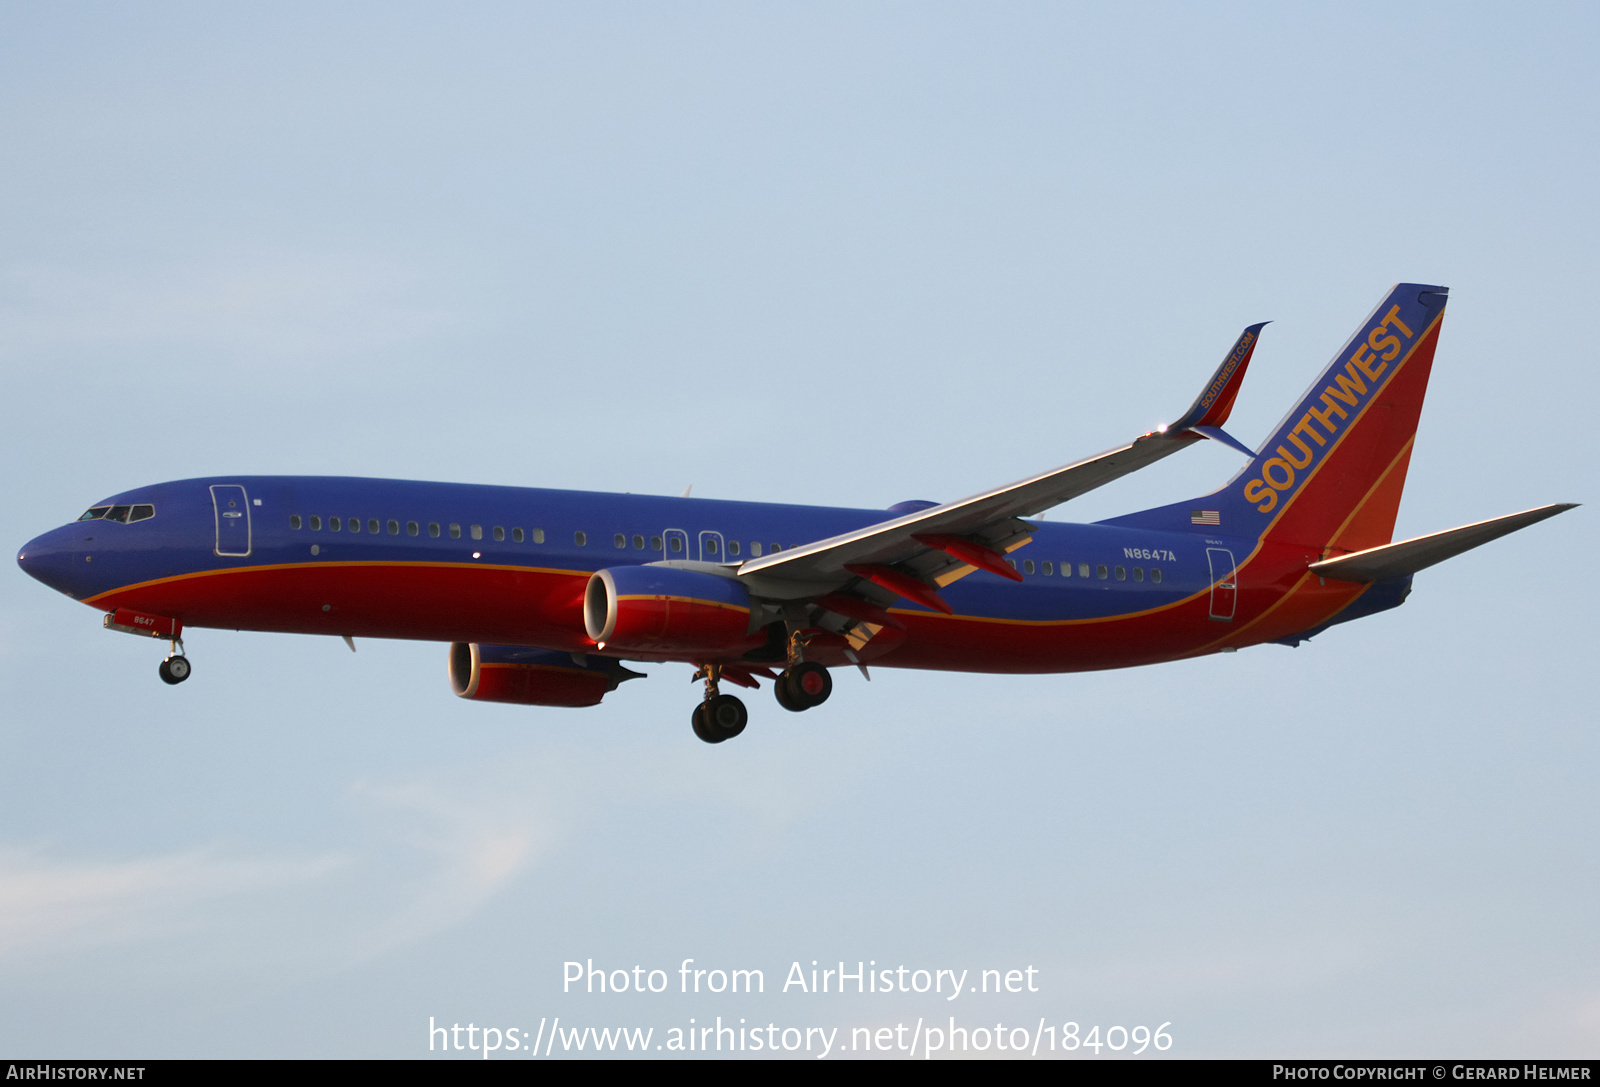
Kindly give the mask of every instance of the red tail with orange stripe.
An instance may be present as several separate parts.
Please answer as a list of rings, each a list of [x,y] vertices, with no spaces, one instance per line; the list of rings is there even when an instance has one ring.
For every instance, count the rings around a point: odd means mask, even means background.
[[[1401,283],[1378,305],[1240,474],[1213,495],[1116,519],[1120,523],[1217,532],[1307,546],[1333,555],[1390,542],[1447,299],[1446,287]]]

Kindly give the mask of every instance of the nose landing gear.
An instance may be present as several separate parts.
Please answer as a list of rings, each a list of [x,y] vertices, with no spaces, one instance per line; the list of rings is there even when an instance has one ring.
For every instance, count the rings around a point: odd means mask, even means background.
[[[169,640],[170,653],[159,665],[158,673],[164,684],[175,685],[183,682],[192,674],[192,667],[184,655],[181,635],[183,627],[181,620],[138,612],[125,608],[117,608],[104,616],[103,625],[108,630]]]
[[[158,673],[163,682],[174,685],[184,682],[192,673],[191,663],[182,653],[182,639],[173,638],[170,643],[171,653],[159,664]]]
[[[190,675],[192,670],[189,662],[185,656],[175,653],[162,661],[158,669],[159,676],[164,682],[170,685],[176,685],[186,680]]]

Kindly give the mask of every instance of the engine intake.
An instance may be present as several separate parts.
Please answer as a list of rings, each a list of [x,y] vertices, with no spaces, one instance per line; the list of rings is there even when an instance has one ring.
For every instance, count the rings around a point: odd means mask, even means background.
[[[590,654],[580,663],[571,653],[526,647],[453,643],[449,651],[449,677],[455,695],[472,700],[548,706],[579,707],[596,705],[622,682],[642,676],[610,658]]]
[[[751,603],[745,587],[736,580],[709,573],[664,566],[646,565],[603,569],[592,575],[586,587],[584,613],[586,631],[596,644],[608,650],[677,655],[711,654],[724,655],[740,654],[765,642],[760,631],[751,632]]]

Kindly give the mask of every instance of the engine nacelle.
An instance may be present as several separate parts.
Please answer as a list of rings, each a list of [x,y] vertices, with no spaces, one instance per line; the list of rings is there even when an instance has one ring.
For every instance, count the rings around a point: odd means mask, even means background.
[[[677,655],[737,655],[765,643],[763,634],[750,631],[751,603],[746,589],[738,580],[709,573],[664,566],[646,565],[602,569],[591,576],[586,589],[584,615],[587,633],[600,647],[623,652]]]
[[[597,655],[587,656],[580,665],[571,653],[526,647],[453,643],[450,649],[449,673],[452,689],[458,697],[474,700],[548,706],[579,707],[596,705],[622,682],[642,675],[623,667],[619,661]]]

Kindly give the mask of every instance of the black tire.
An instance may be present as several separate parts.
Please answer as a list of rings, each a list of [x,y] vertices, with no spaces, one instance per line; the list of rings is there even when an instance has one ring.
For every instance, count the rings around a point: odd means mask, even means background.
[[[704,719],[707,724],[707,731],[717,734],[721,740],[730,739],[742,733],[748,722],[748,711],[741,700],[731,695],[717,695],[705,703]]]
[[[788,690],[791,697],[808,708],[816,707],[827,701],[831,693],[833,684],[828,670],[817,662],[806,661],[789,670]]]
[[[774,682],[774,692],[776,699],[782,708],[791,712],[801,712],[808,708],[807,704],[796,700],[789,686],[790,678],[790,673],[786,670]]]
[[[175,655],[162,661],[158,669],[159,676],[166,684],[175,685],[184,682],[190,675],[193,669],[185,656]]]
[[[713,744],[722,742],[726,737],[714,732],[709,723],[709,717],[707,711],[707,703],[701,703],[695,707],[692,717],[692,725],[695,735],[703,741],[707,743]]]

